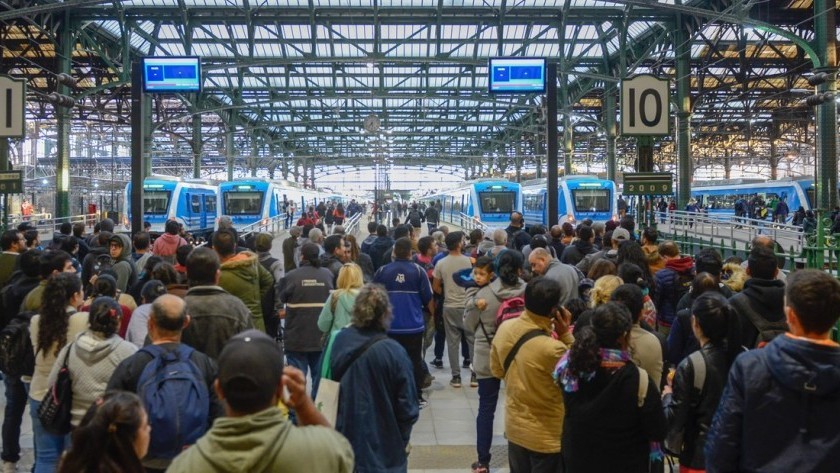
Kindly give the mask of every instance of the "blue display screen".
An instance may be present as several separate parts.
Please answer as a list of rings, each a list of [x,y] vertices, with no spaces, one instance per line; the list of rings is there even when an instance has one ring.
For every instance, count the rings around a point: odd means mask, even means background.
[[[147,57],[142,59],[143,83],[144,91],[148,93],[171,93],[175,92],[192,93],[201,91],[201,75],[200,58],[196,57]]]
[[[494,93],[544,93],[546,86],[546,58],[490,58],[489,63],[489,92]]]

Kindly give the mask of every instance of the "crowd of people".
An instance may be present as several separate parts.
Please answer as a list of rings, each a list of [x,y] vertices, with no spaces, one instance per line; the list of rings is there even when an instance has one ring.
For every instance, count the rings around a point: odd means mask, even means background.
[[[0,347],[6,403],[2,429],[4,473],[14,471],[21,452],[21,423],[28,404],[32,421],[36,472],[227,472],[231,471],[406,472],[413,430],[436,377],[448,380],[449,389],[478,389],[475,458],[463,460],[476,473],[490,472],[494,418],[502,391],[505,395],[505,426],[510,472],[658,472],[673,458],[683,473],[743,471],[834,472],[840,437],[840,346],[829,337],[840,315],[840,282],[818,269],[783,273],[773,240],[761,235],[752,241],[745,260],[706,248],[687,256],[674,241],[662,241],[653,227],[638,231],[631,215],[615,221],[525,227],[522,215],[514,211],[507,229],[452,231],[414,204],[390,227],[371,221],[361,242],[343,230],[344,208],[338,203],[329,210],[308,209],[290,229],[279,259],[272,255],[272,234],[242,239],[224,218],[206,245],[190,244],[174,220],[154,242],[147,231],[128,236],[113,233],[113,222],[105,219],[87,236],[84,227],[61,232],[47,248],[30,247],[26,227],[0,234],[0,302],[3,316]]]

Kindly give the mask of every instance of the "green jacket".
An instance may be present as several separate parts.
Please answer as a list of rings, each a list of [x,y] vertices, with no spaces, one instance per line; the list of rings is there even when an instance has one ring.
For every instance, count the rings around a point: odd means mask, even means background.
[[[242,472],[255,473],[314,472],[351,473],[354,468],[354,454],[349,442],[340,434],[331,428],[320,426],[297,427],[287,420],[278,408],[272,407],[251,415],[242,417],[226,417],[217,419],[209,431],[194,444],[175,458],[167,470],[168,473],[215,473]]]
[[[332,310],[333,300],[337,292],[333,291],[323,307],[318,319],[318,326],[321,331],[326,333],[346,327],[350,322],[356,297],[359,291],[355,289],[350,292],[341,291],[335,304],[335,311]]]
[[[249,251],[243,251],[221,264],[221,275],[218,285],[231,294],[241,299],[252,313],[254,327],[260,330],[265,331],[261,302],[263,297],[272,287],[274,282],[272,274],[260,264],[256,255]]]

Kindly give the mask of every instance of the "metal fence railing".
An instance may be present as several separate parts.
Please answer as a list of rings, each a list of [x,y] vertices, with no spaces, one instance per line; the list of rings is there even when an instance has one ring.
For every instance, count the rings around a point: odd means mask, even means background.
[[[486,232],[490,228],[477,217],[473,217],[459,212],[457,213],[445,213],[441,214],[441,221],[455,225],[460,227],[464,230],[468,232],[474,229],[480,229]]]
[[[92,227],[98,220],[98,214],[84,214],[65,217],[54,217],[49,213],[41,213],[24,216],[19,214],[9,214],[9,228],[15,228],[23,222],[30,222],[40,233],[51,234],[59,230],[61,224],[67,222],[71,224],[80,223],[84,223],[86,227]]]

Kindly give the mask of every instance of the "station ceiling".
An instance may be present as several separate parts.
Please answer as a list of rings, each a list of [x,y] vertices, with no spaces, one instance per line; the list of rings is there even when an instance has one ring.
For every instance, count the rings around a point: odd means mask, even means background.
[[[71,51],[71,75],[79,80],[74,88],[73,131],[105,156],[113,152],[113,142],[129,139],[129,62],[143,55],[201,55],[204,73],[202,94],[154,98],[152,159],[190,156],[193,116],[201,114],[202,153],[208,166],[225,164],[225,131],[233,130],[238,158],[254,156],[249,165],[269,167],[305,162],[323,175],[345,166],[368,166],[374,158],[391,164],[436,166],[440,169],[476,169],[493,160],[495,170],[531,164],[544,153],[543,96],[494,96],[487,92],[487,60],[494,56],[540,56],[557,65],[559,85],[569,100],[559,104],[562,115],[571,117],[577,152],[592,154],[603,149],[603,100],[621,79],[644,72],[675,80],[675,25],[689,27],[693,138],[706,148],[697,158],[713,160],[734,142],[782,139],[807,143],[814,112],[800,103],[813,89],[806,82],[813,69],[805,45],[814,40],[812,0],[697,0],[680,3],[673,0],[240,0],[12,1],[0,2],[0,73],[29,79],[29,119],[49,128],[55,109],[44,97],[55,89],[61,51]],[[364,119],[373,113],[381,120],[381,131],[375,134],[362,132]],[[669,138],[663,139],[658,149],[667,150]]]

